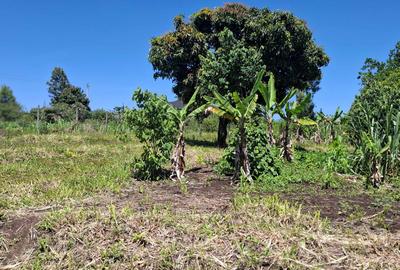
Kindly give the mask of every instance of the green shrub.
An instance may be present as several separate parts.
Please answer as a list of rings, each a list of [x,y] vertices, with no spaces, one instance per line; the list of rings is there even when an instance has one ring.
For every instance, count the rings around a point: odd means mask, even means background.
[[[333,140],[329,146],[326,158],[325,165],[325,169],[330,172],[347,173],[349,172],[351,167],[350,160],[350,154],[346,145],[343,141],[343,139],[340,135]]]
[[[269,146],[267,139],[266,128],[264,123],[260,124],[255,121],[252,121],[245,126],[246,130],[247,146],[252,177],[260,182],[264,177],[276,176],[280,174],[279,157],[279,150],[274,147]],[[228,143],[228,147],[225,150],[222,158],[215,168],[218,173],[225,174],[230,174],[234,172],[235,164],[235,150],[239,135],[237,129],[234,129]]]
[[[164,176],[163,166],[169,161],[171,151],[173,147],[177,132],[175,123],[168,111],[169,105],[165,96],[158,96],[147,91],[143,91],[139,88],[133,93],[133,100],[137,105],[137,109],[125,111],[125,119],[127,124],[133,131],[136,136],[143,145],[143,152],[139,158],[135,158],[133,166],[134,177],[141,180],[158,180]]]

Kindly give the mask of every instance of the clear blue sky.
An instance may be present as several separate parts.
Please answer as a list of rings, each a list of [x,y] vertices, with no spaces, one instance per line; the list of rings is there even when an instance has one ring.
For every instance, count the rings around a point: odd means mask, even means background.
[[[88,83],[92,108],[104,108],[109,109],[124,104],[132,107],[131,93],[138,86],[167,95],[169,99],[174,99],[170,81],[154,80],[151,66],[147,60],[150,38],[172,30],[172,18],[178,14],[189,15],[201,8],[219,6],[228,1],[216,1],[202,0],[195,1],[173,0],[142,1],[128,0],[38,0],[34,1],[18,0],[0,0],[0,84],[7,84],[12,88],[19,102],[27,109],[49,102],[46,83],[54,66],[63,67],[72,83],[85,89]],[[315,96],[316,106],[331,114],[338,105],[347,111],[360,87],[356,76],[367,56],[382,60],[386,59],[388,52],[400,38],[400,1],[396,0],[335,0],[330,1],[312,0],[303,1],[289,0],[250,1],[241,1],[250,6],[267,7],[273,10],[286,10],[307,21],[317,43],[323,47],[331,59],[329,66],[323,70],[321,89]]]

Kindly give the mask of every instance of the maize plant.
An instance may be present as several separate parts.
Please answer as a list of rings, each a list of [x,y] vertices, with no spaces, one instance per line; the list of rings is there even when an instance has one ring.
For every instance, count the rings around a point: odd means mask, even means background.
[[[383,125],[374,119],[371,119],[370,126],[368,132],[362,132],[360,142],[357,146],[354,159],[355,170],[367,176],[368,182],[377,188],[388,176],[393,176],[398,175],[398,169],[400,165],[400,132],[399,128],[400,122],[400,112],[395,113],[392,105],[387,108],[382,108],[387,110],[386,118]],[[367,115],[368,111],[364,109],[364,113]],[[370,119],[365,116],[366,121]]]

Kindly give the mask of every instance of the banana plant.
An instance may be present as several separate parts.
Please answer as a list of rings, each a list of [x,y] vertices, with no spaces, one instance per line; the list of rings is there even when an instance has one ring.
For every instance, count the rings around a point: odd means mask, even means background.
[[[245,124],[254,113],[256,109],[258,96],[256,93],[258,88],[254,86],[251,92],[247,97],[240,99],[238,92],[233,92],[232,95],[233,103],[229,97],[223,96],[213,89],[213,98],[205,98],[209,101],[209,106],[207,110],[219,116],[233,121],[237,123],[239,130],[239,134],[238,141],[236,145],[235,160],[235,173],[232,180],[238,180],[242,174],[248,181],[252,182],[247,146],[245,131]],[[256,82],[257,84],[258,78]]]
[[[189,112],[189,110],[195,102],[198,91],[197,89],[189,101],[182,109],[178,109],[174,107],[170,106],[169,108],[169,112],[178,126],[178,135],[177,140],[172,156],[171,160],[172,166],[172,173],[170,178],[174,180],[177,178],[180,182],[183,179],[185,171],[185,149],[184,130],[186,122],[198,114],[206,109],[206,105],[203,105]]]
[[[283,131],[281,135],[280,143],[282,148],[281,151],[281,155],[285,160],[289,162],[293,161],[293,154],[291,141],[290,134],[290,125],[293,123],[297,125],[303,126],[316,125],[316,122],[308,118],[298,118],[298,116],[309,102],[312,96],[309,93],[301,102],[293,101],[289,100],[296,95],[297,91],[296,89],[292,89],[276,107],[279,115],[285,122],[285,126]]]
[[[264,117],[266,121],[267,125],[267,138],[269,145],[273,145],[276,143],[274,138],[273,131],[273,116],[277,113],[276,106],[276,96],[275,79],[273,73],[269,73],[269,79],[267,84],[264,84],[261,80],[264,74],[264,70],[258,74],[257,79],[255,85],[264,101],[265,105],[261,106],[261,113]]]
[[[318,131],[320,132],[320,127],[319,125],[322,124],[326,127],[325,128],[329,130],[330,135],[330,139],[333,141],[336,137],[336,129],[340,121],[343,111],[338,107],[335,112],[334,115],[330,116],[327,115],[322,112],[318,112],[317,116],[317,120],[319,124],[318,127]]]

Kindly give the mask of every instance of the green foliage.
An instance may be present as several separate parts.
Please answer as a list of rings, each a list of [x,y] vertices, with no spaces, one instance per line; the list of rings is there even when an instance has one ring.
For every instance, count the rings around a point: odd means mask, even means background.
[[[61,68],[57,67],[53,69],[51,77],[49,81],[47,82],[49,94],[51,98],[51,103],[52,107],[46,109],[48,112],[45,111],[45,118],[52,122],[60,119],[67,120],[81,120],[85,119],[90,111],[89,102],[88,98],[81,88],[71,85],[63,69]]]
[[[365,64],[360,73],[360,77],[362,84],[362,88],[359,94],[355,99],[347,116],[349,137],[352,144],[356,145],[360,143],[363,132],[369,132],[370,125],[373,118],[380,125],[384,127],[389,107],[386,104],[391,104],[394,112],[400,112],[400,42],[398,42],[395,49],[390,52],[389,57],[386,62],[381,62],[368,58],[365,62]]]
[[[66,87],[59,97],[58,100],[57,104],[54,106],[59,106],[59,108],[69,114],[71,114],[70,110],[71,111],[72,111],[73,116],[77,109],[78,111],[78,115],[79,119],[83,119],[90,110],[89,104],[89,100],[85,93],[83,92],[81,88],[73,86]]]
[[[292,89],[276,106],[276,110],[279,115],[285,122],[285,126],[281,135],[281,147],[282,145],[281,155],[287,162],[292,162],[294,157],[293,156],[290,132],[290,126],[294,123],[298,126],[311,126],[316,125],[316,122],[308,118],[300,118],[300,115],[304,110],[309,103],[311,99],[311,94],[306,95],[301,101],[290,101],[291,98],[295,96],[298,90]]]
[[[352,105],[347,117],[349,139],[356,149],[354,160],[354,169],[367,177],[368,182],[376,186],[380,185],[384,178],[398,176],[399,159],[399,150],[400,100],[400,42],[398,42],[394,50],[390,52],[387,61],[381,62],[368,58],[360,73],[360,77],[362,84],[362,89]]]
[[[252,73],[249,79],[254,77],[261,67],[265,66],[277,76],[277,95],[279,101],[286,93],[287,89],[294,87],[301,89],[311,88],[315,89],[321,77],[321,67],[326,65],[329,60],[323,50],[315,44],[312,35],[305,22],[290,13],[278,11],[273,12],[267,9],[249,8],[241,4],[235,3],[212,9],[203,9],[193,14],[187,23],[181,16],[175,18],[175,27],[174,31],[152,39],[149,60],[153,65],[155,78],[159,77],[172,79],[175,85],[173,89],[174,93],[186,101],[190,98],[197,87],[197,76],[200,69],[206,70],[202,64],[212,66],[213,70],[221,70],[218,66],[225,62],[230,62],[223,67],[228,70],[228,74],[234,74],[234,70],[238,71],[238,76],[247,73]],[[231,91],[239,91],[238,87],[246,88],[242,86],[248,79],[238,80],[234,77],[224,74],[210,79],[214,80],[221,77],[225,80],[222,84],[229,82]],[[262,61],[259,65],[254,62],[255,69],[244,70],[236,64],[241,58],[244,63],[243,68],[249,68],[253,65],[248,60]],[[226,37],[227,33],[231,33],[228,42],[236,40],[229,49],[226,42],[221,41],[221,35]],[[200,57],[207,57],[214,65],[205,61],[200,62]],[[211,53],[215,58],[207,55]],[[242,57],[248,56],[249,60]]]
[[[133,99],[136,103],[138,109],[130,110],[126,110],[125,115],[125,119],[128,125],[143,145],[143,152],[140,158],[135,158],[133,166],[134,175],[137,179],[144,180],[157,180],[164,177],[163,166],[168,162],[177,131],[176,124],[169,111],[171,108],[165,96],[158,96],[147,91],[143,91],[139,88],[133,93]]]
[[[354,170],[368,177],[367,180],[377,187],[388,175],[392,177],[397,176],[399,172],[400,160],[400,112],[396,113],[393,109],[393,105],[388,105],[382,109],[387,112],[383,125],[373,119],[371,119],[369,132],[362,132],[361,141],[356,147],[354,158]],[[368,120],[368,115],[365,116]]]
[[[181,97],[184,102],[188,101],[192,95],[196,86],[197,74],[200,67],[200,55],[206,55],[207,49],[206,36],[202,33],[198,31],[191,26],[184,23],[182,17],[175,17],[175,31],[152,39],[151,42],[151,49],[149,55],[149,60],[152,64],[155,71],[153,76],[156,78],[165,78],[172,79],[173,83],[174,83],[173,92],[180,97]]]
[[[256,112],[258,95],[256,93],[258,90],[263,73],[261,70],[258,74],[252,90],[248,95],[242,98],[240,97],[238,92],[233,92],[232,95],[228,95],[224,96],[215,90],[212,90],[214,97],[212,98],[206,98],[209,105],[208,110],[222,118],[224,118],[235,121],[238,124],[239,134],[236,145],[235,166],[235,174],[233,178],[237,180],[244,173],[247,178],[251,181],[251,176],[250,167],[247,150],[247,140],[245,132],[245,124],[253,115]]]
[[[59,99],[61,95],[65,89],[71,86],[67,77],[63,69],[59,67],[55,67],[52,72],[50,80],[47,82],[48,88],[49,86],[48,90],[51,100],[51,104],[54,105],[57,103],[59,103]]]
[[[248,141],[247,145],[252,177],[258,181],[263,181],[263,178],[270,176],[277,176],[280,172],[280,164],[278,156],[278,150],[271,146],[269,146],[266,131],[265,133],[266,127],[264,123],[258,123],[261,121],[251,121],[245,126],[246,132],[246,137]],[[227,147],[224,151],[223,157],[215,167],[218,173],[225,174],[230,174],[234,171],[235,161],[235,151],[239,133],[237,129],[234,129],[232,133]]]
[[[339,136],[333,140],[329,146],[328,151],[326,157],[325,168],[328,172],[349,173],[351,168],[350,155],[350,154],[349,150],[347,146],[343,141],[343,137]]]
[[[201,91],[200,96],[208,95],[213,91],[218,91],[220,94],[225,95],[234,91],[238,92],[240,97],[244,97],[249,95],[252,88],[258,72],[264,69],[261,59],[260,53],[254,48],[248,47],[241,41],[236,40],[232,32],[226,28],[218,35],[220,46],[214,53],[209,52],[206,57],[200,56],[201,62],[201,66],[199,73],[198,87]]]
[[[22,111],[21,112],[21,107],[17,102],[15,97],[10,87],[3,85],[0,89],[0,121],[14,121],[18,119],[21,115]]]

